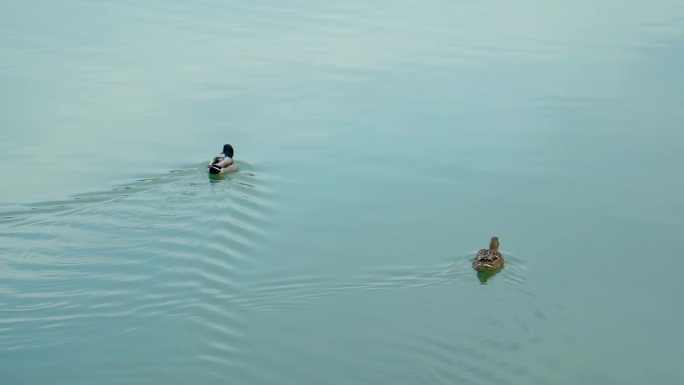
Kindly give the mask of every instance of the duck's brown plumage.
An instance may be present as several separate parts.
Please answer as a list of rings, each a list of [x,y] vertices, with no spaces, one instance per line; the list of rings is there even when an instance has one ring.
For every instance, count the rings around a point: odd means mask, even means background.
[[[473,260],[472,265],[475,270],[498,270],[504,267],[504,259],[502,254],[498,251],[499,243],[498,237],[492,237],[488,249],[480,249]]]

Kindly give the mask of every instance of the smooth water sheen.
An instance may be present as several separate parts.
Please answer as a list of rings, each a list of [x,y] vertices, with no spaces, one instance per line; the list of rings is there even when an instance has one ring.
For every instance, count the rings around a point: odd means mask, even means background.
[[[682,384],[684,263],[680,248],[684,219],[684,6],[681,1],[469,2],[437,1],[281,1],[277,2],[28,0],[0,3],[0,378],[0,385],[163,384]],[[496,234],[506,258],[506,269],[481,284],[469,261]],[[211,180],[203,167],[226,143],[234,144],[240,171],[223,179]]]

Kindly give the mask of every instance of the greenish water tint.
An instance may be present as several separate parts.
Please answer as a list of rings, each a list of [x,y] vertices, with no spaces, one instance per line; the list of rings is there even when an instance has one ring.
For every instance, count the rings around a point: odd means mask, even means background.
[[[684,7],[676,1],[551,4],[489,2],[287,2],[252,4],[233,2],[51,2],[33,0],[0,4],[0,171],[0,384],[352,384],[681,384],[684,380],[681,306],[683,260],[676,249],[683,230],[684,98]],[[495,235],[499,236],[507,267],[492,277],[477,277],[469,259]],[[235,146],[240,171],[221,179],[209,179],[203,166],[227,141]]]

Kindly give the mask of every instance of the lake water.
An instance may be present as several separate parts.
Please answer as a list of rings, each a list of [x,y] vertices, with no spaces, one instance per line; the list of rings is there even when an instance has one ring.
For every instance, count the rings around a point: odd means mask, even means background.
[[[0,4],[0,367],[0,384],[659,384],[682,384],[684,264],[679,245],[684,229],[684,4],[680,1],[471,2],[435,1],[270,1],[258,3],[206,1],[26,1]],[[497,234],[506,259],[506,269],[482,283],[470,266],[470,259]],[[240,171],[220,180],[208,179],[204,166],[226,143],[233,143]]]

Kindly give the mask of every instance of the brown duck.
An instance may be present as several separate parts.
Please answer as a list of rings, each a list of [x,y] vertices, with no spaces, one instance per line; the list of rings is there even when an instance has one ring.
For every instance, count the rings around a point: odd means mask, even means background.
[[[498,251],[499,245],[498,237],[492,237],[489,245],[489,249],[481,249],[476,255],[472,262],[473,268],[478,271],[493,270],[501,270],[504,266],[504,259],[502,254]]]

